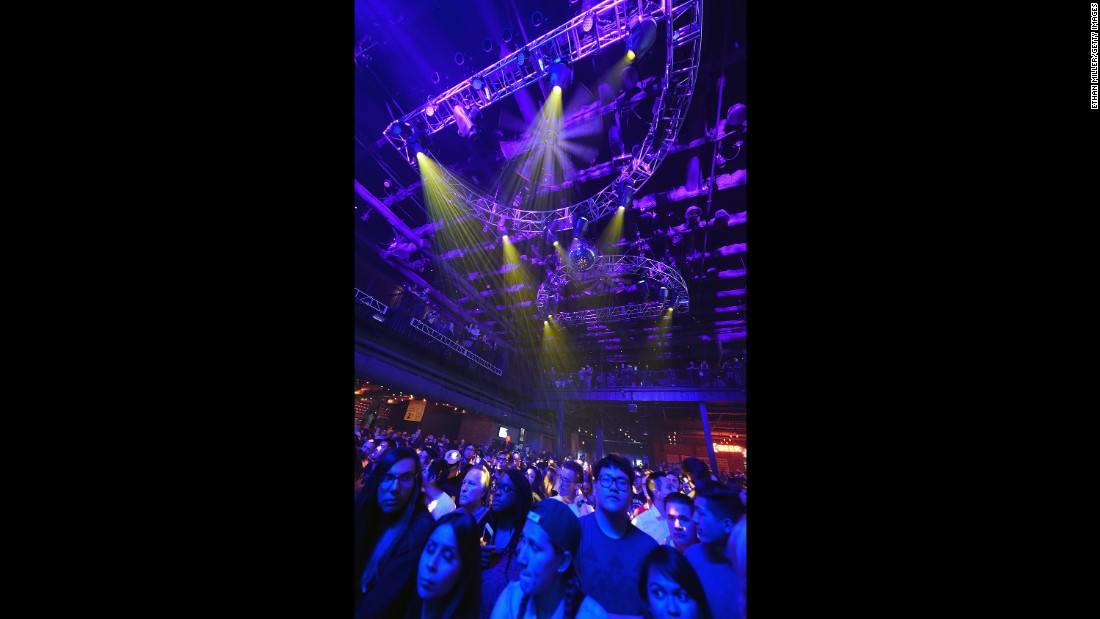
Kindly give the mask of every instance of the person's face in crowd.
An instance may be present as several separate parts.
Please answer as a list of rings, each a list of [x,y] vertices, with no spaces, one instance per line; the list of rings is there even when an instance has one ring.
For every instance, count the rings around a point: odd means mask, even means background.
[[[635,493],[641,492],[645,482],[645,475],[636,471],[635,471],[633,475],[633,486]]]
[[[592,481],[591,475],[587,474],[583,476],[583,481],[579,482],[579,487],[581,494],[585,497],[592,497],[594,498]]]
[[[422,450],[418,452],[418,456],[422,466],[421,465],[422,470],[426,471],[429,463],[429,455],[426,450]]]
[[[576,496],[577,485],[576,474],[573,470],[564,468],[559,472],[558,483],[558,491],[560,496],[568,503],[572,503]]]
[[[377,501],[383,513],[388,515],[399,512],[405,508],[413,493],[416,462],[411,459],[402,459],[394,464],[384,476],[377,490]]]
[[[595,484],[598,506],[607,514],[625,511],[631,484],[630,477],[625,473],[616,468],[608,466],[602,469]]]
[[[678,503],[669,503],[667,507],[667,517],[674,546],[681,552],[691,545],[697,542],[696,527],[693,518],[693,509]]]
[[[747,487],[741,489],[739,496],[743,506],[747,507]]]
[[[514,486],[510,477],[503,475],[496,483],[492,491],[492,500],[491,509],[496,512],[508,510],[514,507],[518,499],[517,493],[518,489]]]
[[[468,460],[473,457],[475,450],[474,445],[466,445],[464,452],[464,458]]]
[[[673,493],[680,491],[680,480],[673,475],[666,475],[663,479],[658,493],[662,506],[664,498]]]
[[[695,507],[693,517],[695,522],[698,539],[704,543],[725,542],[732,528],[732,524],[728,518],[721,518],[714,512],[709,509],[706,498],[696,496],[695,501]]]
[[[532,487],[535,487],[535,483],[537,478],[537,472],[532,468],[528,468],[525,473],[525,475]]]
[[[467,472],[461,485],[459,500],[459,506],[463,506],[468,504],[481,505],[488,489],[486,486],[486,475],[481,468],[474,468]]]
[[[417,585],[417,593],[422,600],[438,599],[449,595],[459,579],[461,564],[455,533],[451,526],[444,525],[436,528],[428,540],[420,558]]]
[[[654,619],[667,619],[671,618],[684,619],[695,619],[699,613],[698,604],[679,584],[668,578],[658,570],[650,567],[648,571],[646,592],[648,603]]]
[[[565,571],[573,558],[567,551],[561,554],[557,553],[549,536],[541,526],[529,520],[525,524],[522,537],[517,547],[517,563],[520,568],[519,580],[522,591],[527,595],[536,595],[552,588],[557,575]]]

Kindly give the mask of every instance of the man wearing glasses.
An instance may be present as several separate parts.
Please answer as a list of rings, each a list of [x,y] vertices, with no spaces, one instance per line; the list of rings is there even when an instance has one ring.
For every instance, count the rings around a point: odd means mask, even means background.
[[[583,468],[574,461],[568,459],[563,462],[558,477],[558,495],[550,498],[565,502],[578,518],[593,513],[595,509],[582,499],[578,500],[577,486],[583,479]]]
[[[658,544],[653,538],[631,524],[627,511],[632,486],[633,468],[625,458],[617,454],[611,454],[601,459],[594,467],[596,501],[597,507],[593,514],[580,518],[581,540],[577,561],[577,570],[581,580],[583,591],[602,605],[609,614],[642,616],[644,611],[642,599],[638,594],[638,568],[644,557]]]

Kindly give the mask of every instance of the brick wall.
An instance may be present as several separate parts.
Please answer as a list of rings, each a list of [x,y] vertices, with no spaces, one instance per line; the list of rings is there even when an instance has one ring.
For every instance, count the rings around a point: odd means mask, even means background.
[[[500,426],[494,420],[486,416],[468,413],[462,416],[461,424],[458,433],[457,438],[484,448],[492,443],[493,439],[497,438],[497,433]]]

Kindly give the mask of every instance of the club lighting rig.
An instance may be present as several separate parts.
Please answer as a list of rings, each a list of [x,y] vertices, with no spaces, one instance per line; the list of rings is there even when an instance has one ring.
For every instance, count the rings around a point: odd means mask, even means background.
[[[573,312],[558,312],[554,314],[555,321],[563,328],[573,324],[588,324],[605,321],[610,322],[657,316],[662,312],[672,308],[672,313],[687,313],[689,309],[689,296],[686,282],[678,270],[662,262],[635,255],[601,255],[596,258],[594,266],[584,271],[573,270],[568,264],[559,264],[555,272],[542,283],[537,294],[537,316],[546,316],[552,294],[557,296],[571,280],[591,280],[599,278],[616,278],[629,275],[644,279],[659,291],[659,301],[590,309]]]
[[[666,28],[666,54],[664,72],[650,128],[636,155],[615,164],[622,170],[608,186],[587,200],[551,211],[535,211],[499,204],[493,198],[462,184],[442,165],[442,180],[455,195],[458,205],[486,224],[495,226],[502,216],[511,223],[509,230],[518,233],[541,233],[549,228],[563,230],[570,228],[574,213],[583,211],[591,222],[613,213],[623,202],[624,187],[633,193],[642,187],[673,147],[687,114],[698,73],[702,41],[702,0],[648,0],[607,0],[593,8],[594,20],[592,30],[584,32],[584,15],[579,15],[494,64],[393,123],[384,131],[384,137],[416,167],[416,151],[425,137],[455,122],[455,108],[462,114],[475,107],[484,107],[547,75],[554,58],[567,58],[572,62],[598,52],[631,34],[629,25],[646,19],[663,20]],[[521,53],[529,55],[523,65],[516,61]],[[476,78],[481,89],[474,90],[472,83]],[[433,107],[433,114],[428,117],[426,109]]]

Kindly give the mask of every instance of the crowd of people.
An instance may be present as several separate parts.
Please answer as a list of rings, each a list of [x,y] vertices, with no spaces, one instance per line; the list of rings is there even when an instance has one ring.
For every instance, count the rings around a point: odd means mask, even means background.
[[[388,431],[378,440],[357,436],[355,502],[355,617],[403,617],[407,619],[557,619],[618,617],[745,618],[747,480],[743,474],[715,476],[703,460],[687,457],[677,470],[651,470],[633,465],[621,455],[611,453],[593,464],[505,451],[486,455],[478,445],[431,441]]]
[[[689,361],[685,368],[652,369],[649,364],[625,363],[612,364],[608,369],[596,371],[590,363],[580,366],[576,372],[568,372],[555,366],[544,371],[544,381],[549,386],[557,388],[575,388],[590,389],[594,387],[653,386],[665,385],[707,387],[732,387],[742,389],[745,383],[745,367],[742,357],[735,357],[724,359],[718,369],[712,370],[705,359]]]

